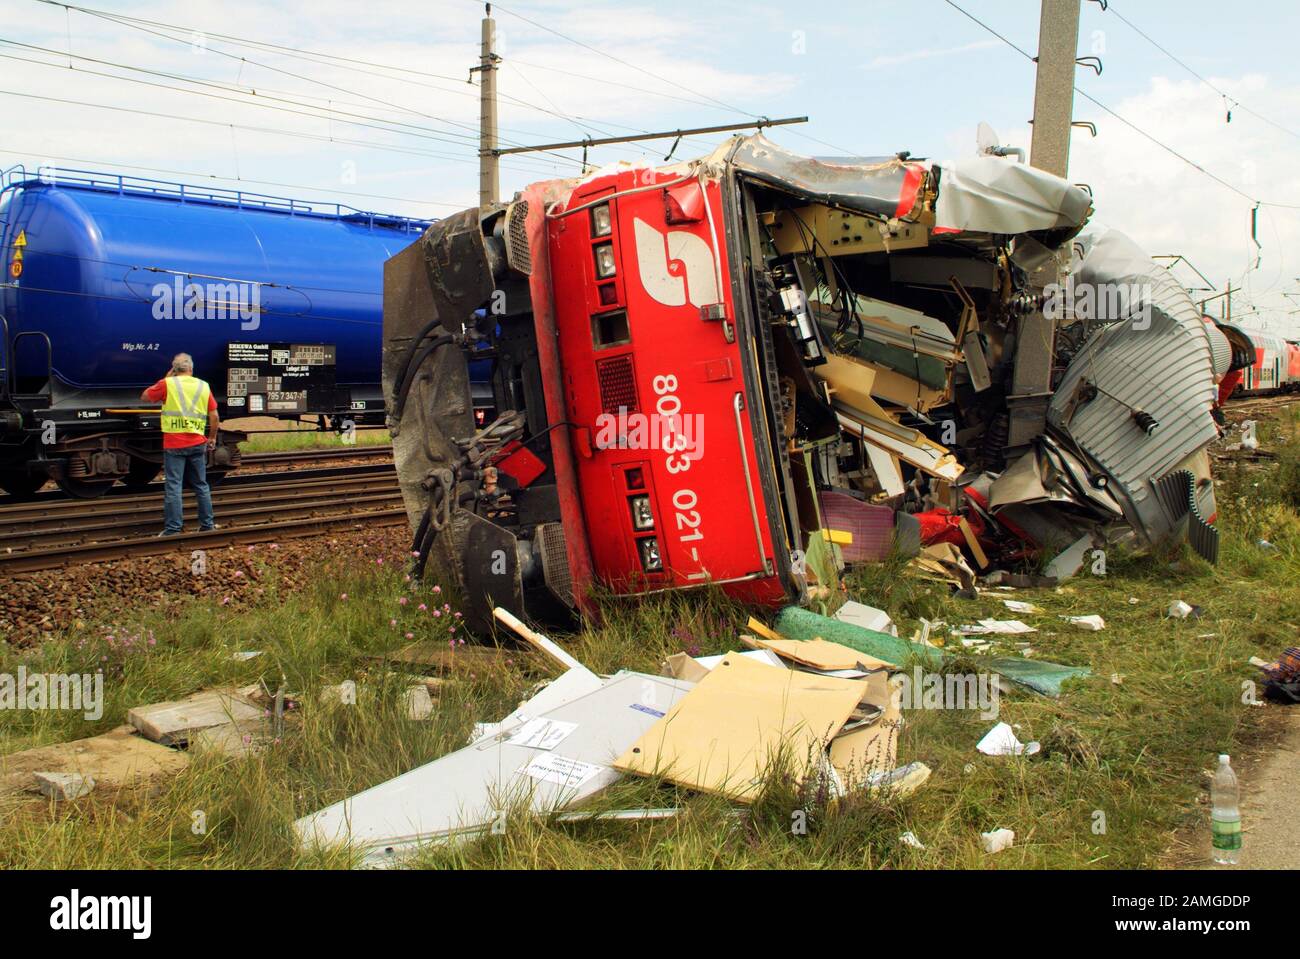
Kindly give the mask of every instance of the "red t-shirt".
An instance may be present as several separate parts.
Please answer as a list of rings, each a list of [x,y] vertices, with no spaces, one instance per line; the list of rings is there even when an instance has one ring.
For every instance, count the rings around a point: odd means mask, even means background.
[[[200,445],[206,442],[206,436],[202,434],[182,433],[164,433],[163,442],[164,449],[184,449]],[[164,402],[166,397],[166,378],[162,378],[143,393],[144,398],[152,402]],[[217,409],[217,404],[210,392],[208,411],[210,417]]]

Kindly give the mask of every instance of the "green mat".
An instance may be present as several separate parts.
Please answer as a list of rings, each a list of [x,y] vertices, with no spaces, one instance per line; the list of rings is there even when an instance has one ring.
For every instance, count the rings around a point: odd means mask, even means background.
[[[947,657],[941,650],[817,614],[802,608],[790,606],[781,611],[774,625],[777,632],[790,639],[809,640],[818,637],[895,664],[901,667],[916,661],[927,668],[940,669]],[[987,660],[989,668],[1011,681],[1048,696],[1059,696],[1063,682],[1070,678],[1090,675],[1089,669],[1024,658],[1002,657]]]

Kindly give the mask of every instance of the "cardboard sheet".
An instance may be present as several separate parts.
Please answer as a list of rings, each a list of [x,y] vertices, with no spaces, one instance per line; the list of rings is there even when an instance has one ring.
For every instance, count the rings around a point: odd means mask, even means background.
[[[897,760],[897,747],[902,718],[901,697],[891,687],[885,674],[878,674],[866,679],[869,689],[865,701],[884,710],[882,716],[873,723],[844,733],[832,740],[829,750],[830,760],[845,788],[850,791],[866,784],[869,777],[894,770]]]
[[[821,762],[827,743],[838,733],[870,688],[865,681],[836,679],[792,670],[782,671],[737,655],[729,655],[614,762],[615,769],[642,775],[659,775],[673,782],[747,803],[754,800],[763,786],[764,777],[779,759],[801,780]]]
[[[862,653],[845,646],[820,639],[802,640],[777,639],[773,640],[754,636],[754,642],[760,647],[798,664],[825,671],[861,669],[867,671],[894,668],[897,664]]]

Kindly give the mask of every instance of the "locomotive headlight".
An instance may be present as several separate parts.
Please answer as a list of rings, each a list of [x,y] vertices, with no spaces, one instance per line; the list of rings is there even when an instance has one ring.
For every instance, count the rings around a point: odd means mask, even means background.
[[[653,529],[654,523],[649,496],[641,495],[629,499],[633,528],[638,531]]]
[[[612,231],[611,215],[609,205],[605,203],[592,208],[590,213],[592,234],[593,237],[601,237],[610,235]]]
[[[613,254],[612,243],[606,243],[595,246],[594,251],[597,276],[602,279],[614,276],[616,268]]]
[[[663,567],[657,538],[649,537],[637,540],[643,570],[648,573],[662,571]]]

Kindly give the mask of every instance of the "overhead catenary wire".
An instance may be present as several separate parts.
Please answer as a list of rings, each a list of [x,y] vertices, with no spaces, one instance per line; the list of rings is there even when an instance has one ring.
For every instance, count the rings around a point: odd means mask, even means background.
[[[1289,209],[1300,209],[1300,204],[1291,204],[1261,200],[1236,186],[1175,149],[1121,115],[1076,85],[1075,92],[1121,123],[1170,154],[1231,191],[1257,205]],[[943,0],[948,5],[1014,50],[1032,63],[1035,59],[1033,55],[960,6],[953,0]]]
[[[1300,133],[1280,124],[1252,109],[1208,79],[1174,54],[1126,17],[1110,3],[1103,5],[1103,10],[1114,15],[1158,50],[1206,86],[1231,103],[1231,109],[1239,109],[1272,126],[1292,136],[1300,138]]]
[[[194,35],[205,37],[204,49],[235,60],[247,64],[276,72],[338,91],[344,88],[211,47],[206,38],[215,38],[230,45],[250,48],[319,65],[330,66],[458,96],[478,98],[478,94],[463,89],[464,83],[451,76],[369,61],[205,30],[52,0],[35,0],[43,5],[58,7],[138,30],[179,44],[192,45]],[[584,122],[595,128],[592,121],[547,108],[505,93],[498,93],[499,99],[526,109],[572,122]],[[477,134],[477,126],[415,111],[399,104],[356,93],[377,104],[463,127]],[[453,82],[453,87],[435,86],[361,68],[361,65],[401,73]],[[500,136],[501,143],[523,144],[512,137]],[[566,162],[580,164],[580,159],[554,154]],[[188,36],[173,36],[163,31],[182,32]],[[502,128],[517,135],[521,132],[516,128]]]
[[[462,141],[444,138],[427,129],[402,122],[376,118],[378,123],[369,123],[347,117],[364,116],[309,104],[300,104],[310,110],[325,111],[318,113],[309,112],[257,101],[266,99],[287,103],[300,102],[253,93],[254,100],[243,100],[214,93],[183,88],[132,77],[126,77],[111,73],[17,56],[12,54],[0,53],[0,58],[103,77],[191,95],[202,96],[248,106],[342,123],[399,135],[411,136],[455,146],[476,147],[470,140]],[[555,169],[555,162],[541,157],[529,158],[549,171]],[[184,82],[191,82],[227,89],[218,83],[180,76]],[[577,165],[580,161],[575,158],[565,158],[560,154],[552,152],[551,157],[567,159]],[[464,157],[447,158],[471,163]],[[0,38],[0,44],[13,42]],[[396,129],[392,127],[408,127],[411,129]],[[167,74],[156,75],[171,76]]]
[[[205,48],[208,52],[263,69],[364,99],[380,105],[453,126],[457,126],[476,133],[478,128],[472,124],[443,117],[402,105],[393,101],[375,97],[312,77],[294,72],[219,49],[209,44]],[[141,21],[125,18],[118,14],[58,2],[54,0],[35,0],[40,3],[51,6],[66,7],[89,16],[133,29],[177,43],[192,45],[191,39],[179,37],[142,25],[152,21]],[[172,25],[163,25],[165,29],[196,31]],[[579,162],[572,158],[562,157],[567,162]],[[501,138],[503,142],[512,142]]]
[[[224,128],[230,128],[271,135],[322,142],[343,144],[382,152],[449,160],[453,162],[478,163],[475,159],[466,157],[405,148],[325,135],[275,129],[145,110],[128,107],[0,89],[0,96],[10,96],[41,101],[89,107],[111,111]]]
[[[757,119],[763,119],[761,114],[728,103],[664,76],[649,70],[599,48],[495,3],[493,8],[598,55],[683,91],[705,99],[721,108]],[[849,155],[852,151],[796,130],[791,130],[797,135]],[[52,2],[52,0],[42,0],[42,2]],[[480,0],[471,0],[477,4]]]

